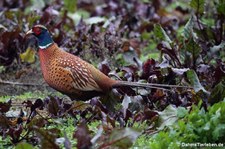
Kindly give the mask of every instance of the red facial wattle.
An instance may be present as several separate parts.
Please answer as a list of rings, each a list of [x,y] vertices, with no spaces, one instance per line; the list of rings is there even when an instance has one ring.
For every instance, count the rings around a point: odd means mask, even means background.
[[[32,29],[34,34],[36,35],[40,35],[41,33],[41,29],[39,28],[34,28]]]

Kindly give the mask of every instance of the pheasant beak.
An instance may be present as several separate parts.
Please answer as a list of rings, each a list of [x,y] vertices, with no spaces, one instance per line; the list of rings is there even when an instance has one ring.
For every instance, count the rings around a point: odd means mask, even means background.
[[[33,34],[33,33],[32,29],[28,31],[27,30],[26,35]]]

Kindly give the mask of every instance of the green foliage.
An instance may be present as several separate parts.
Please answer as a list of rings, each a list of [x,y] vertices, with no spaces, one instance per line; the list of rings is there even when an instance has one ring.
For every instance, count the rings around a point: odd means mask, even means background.
[[[157,45],[155,41],[151,39],[153,38],[151,37],[154,37],[154,33],[152,32],[143,32],[141,35],[141,39],[144,40],[148,41],[146,47],[145,46],[142,50],[142,54],[140,56],[140,60],[144,62],[147,61],[147,60],[152,58],[156,60],[159,59],[160,55],[158,51],[156,49]]]
[[[177,137],[176,139],[176,134],[171,133],[171,134],[168,132],[162,132],[164,131],[160,132],[151,139],[151,144],[150,142],[149,147],[153,149],[153,148],[156,149],[166,149],[164,148],[171,149],[179,149],[179,145],[176,143]]]
[[[153,59],[158,60],[160,56],[161,55],[157,52],[150,52],[149,54],[145,55],[141,55],[140,60],[143,61],[147,61],[149,59]]]
[[[185,39],[188,39],[192,37],[193,29],[194,25],[194,21],[193,17],[191,17],[186,24],[183,30],[182,35]]]
[[[37,0],[31,0],[32,6],[30,9],[32,9],[30,11],[37,9],[42,9],[45,5],[45,1],[43,0],[35,1]]]
[[[17,144],[15,148],[16,149],[33,149],[33,146],[30,144],[23,142],[18,144]]]
[[[186,129],[193,132],[193,136],[188,135],[181,141],[187,141],[200,142],[204,143],[205,142],[212,142],[210,143],[217,142],[224,142],[225,140],[225,129],[224,124],[225,120],[223,116],[225,113],[225,102],[223,101],[218,103],[213,105],[213,106],[208,108],[208,112],[207,112],[202,108],[198,108],[197,106],[193,106],[193,110],[190,113],[190,114],[185,117],[185,121],[189,122],[185,125]],[[188,134],[185,129],[180,133]]]
[[[218,57],[224,60],[224,58],[225,52],[224,54],[225,48],[225,41],[222,41],[219,45],[215,45],[211,47],[210,46],[210,51],[213,55],[214,54],[218,55]]]
[[[174,123],[174,125],[169,126],[163,131],[161,131],[151,136],[151,137],[147,135],[139,137],[137,141],[134,145],[134,147],[140,146],[144,145],[150,148],[158,149],[165,148],[180,148],[181,144],[184,143],[191,143],[195,142],[204,143],[223,143],[225,140],[225,116],[224,118],[225,112],[225,101],[221,102],[217,103],[210,107],[208,107],[208,112],[206,112],[202,107],[201,109],[199,104],[199,106],[193,105],[191,110],[189,114],[188,114],[186,109],[180,108],[179,107],[177,111],[182,111],[185,113],[185,117],[181,119],[179,119],[177,123]]]
[[[76,128],[75,126],[74,128],[74,123],[75,123],[74,119],[70,118],[65,119],[67,120],[63,119],[58,119],[54,121],[53,119],[53,121],[55,125],[51,125],[51,126],[47,128],[57,128],[61,130],[64,130],[62,131],[61,132],[61,137],[65,137],[64,136],[65,133],[69,139],[70,140],[71,140],[72,147],[73,146],[75,146],[77,142],[74,138],[73,140],[73,135],[74,131]],[[93,127],[91,122],[90,126],[91,128]]]
[[[5,71],[5,67],[4,66],[0,66],[0,73],[4,72]]]
[[[117,63],[117,64],[122,65],[128,65],[129,63],[124,59],[124,55],[121,53],[119,54],[117,54],[115,58]]]
[[[64,5],[66,9],[67,10],[72,13],[74,13],[76,11],[77,7],[77,0],[64,0]]]
[[[212,104],[224,99],[225,99],[225,86],[224,81],[222,81],[216,85],[212,91],[209,98],[209,103],[211,103]]]
[[[159,128],[157,129],[162,130],[167,126],[172,126],[177,120],[178,119],[177,114],[177,108],[173,107],[175,106],[170,105],[168,106],[161,112],[159,112],[160,117],[159,118],[158,122]]]
[[[154,27],[154,33],[155,37],[159,39],[160,40],[167,41],[165,42],[171,43],[172,42],[168,35],[167,35],[165,31],[161,26],[160,24],[155,24]]]
[[[196,93],[200,91],[201,90],[206,93],[208,93],[201,84],[197,75],[194,70],[188,70],[187,73],[187,77],[190,83],[193,87]]]
[[[192,38],[187,42],[189,43],[186,43],[185,47],[187,52],[188,52],[192,55],[192,59],[196,60],[198,58],[201,51],[201,49],[198,43],[196,43],[196,41]]]
[[[24,100],[31,99],[40,98],[42,99],[46,97],[49,93],[47,91],[45,92],[36,91],[34,92],[26,92],[20,95],[12,96],[0,96],[0,102],[4,102],[10,99],[13,100]],[[59,93],[55,93],[58,95],[56,96],[61,96],[63,95]]]
[[[182,107],[178,107],[177,110],[177,116],[178,118],[182,118],[186,116],[188,114],[188,110],[186,108]]]
[[[6,148],[7,145],[8,147],[8,142],[10,142],[10,138],[9,137],[5,138],[2,136],[0,136],[0,147],[1,149]]]
[[[225,1],[223,0],[215,0],[217,11],[219,14],[225,15],[225,10],[224,12],[225,8]]]
[[[25,50],[27,51],[25,52],[21,54],[20,53],[20,57],[22,61],[23,62],[34,63],[35,61],[35,51],[33,49],[29,48]]]
[[[197,12],[202,14],[204,11],[205,0],[191,0],[190,5],[196,12],[197,10]]]

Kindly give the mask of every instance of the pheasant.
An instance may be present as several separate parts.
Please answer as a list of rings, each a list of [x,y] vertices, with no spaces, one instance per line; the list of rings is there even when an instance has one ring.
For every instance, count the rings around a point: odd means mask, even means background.
[[[93,97],[105,94],[115,88],[123,86],[139,87],[152,88],[173,87],[179,87],[181,86],[173,85],[160,84],[146,83],[130,82],[124,81],[114,80],[110,78],[97,69],[92,65],[87,62],[76,56],[66,52],[60,48],[58,46],[53,40],[48,30],[45,26],[41,25],[36,25],[26,33],[26,36],[32,34],[37,38],[38,46],[39,50],[38,51],[42,73],[45,81],[47,82],[47,84],[56,90],[68,96],[72,99],[81,100],[87,100]]]

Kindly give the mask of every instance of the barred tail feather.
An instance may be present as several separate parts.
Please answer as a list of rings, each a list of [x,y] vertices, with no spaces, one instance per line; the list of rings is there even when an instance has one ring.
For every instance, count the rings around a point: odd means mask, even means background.
[[[165,84],[149,83],[145,83],[133,82],[123,81],[119,81],[111,86],[113,87],[111,88],[116,88],[126,86],[135,87],[150,88],[160,89],[164,90],[168,90],[168,88],[193,88],[188,86],[172,85]]]

